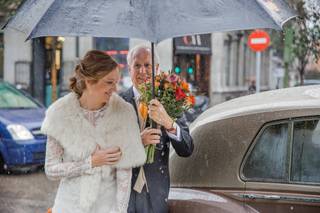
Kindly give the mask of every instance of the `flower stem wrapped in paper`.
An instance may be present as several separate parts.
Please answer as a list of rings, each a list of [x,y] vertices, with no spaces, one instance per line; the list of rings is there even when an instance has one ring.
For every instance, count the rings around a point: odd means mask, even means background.
[[[169,116],[174,120],[182,116],[183,113],[194,105],[195,101],[195,97],[190,92],[188,83],[175,74],[169,74],[162,72],[155,76],[155,95],[157,100],[159,100],[164,107]],[[152,98],[152,84],[149,80],[139,86],[139,90],[141,94],[140,101],[139,110],[141,115],[145,121],[148,119],[148,105]],[[147,159],[147,163],[153,163],[154,159],[155,145],[149,145],[146,147]]]

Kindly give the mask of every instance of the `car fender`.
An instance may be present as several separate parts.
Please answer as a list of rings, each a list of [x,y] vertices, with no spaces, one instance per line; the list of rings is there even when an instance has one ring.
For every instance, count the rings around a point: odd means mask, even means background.
[[[171,188],[169,195],[169,212],[180,213],[199,213],[197,212],[206,213],[210,213],[214,212],[221,213],[235,213],[233,212],[242,213],[257,213],[258,211],[240,201],[234,200],[230,198],[222,196],[207,190],[190,189],[182,188]]]

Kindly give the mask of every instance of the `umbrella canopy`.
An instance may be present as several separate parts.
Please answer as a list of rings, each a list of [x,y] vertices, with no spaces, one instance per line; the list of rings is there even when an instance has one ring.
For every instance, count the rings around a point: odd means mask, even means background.
[[[66,0],[26,0],[19,9],[16,15],[7,23],[6,27],[12,28],[25,33],[28,39],[37,37],[50,36],[83,36],[106,37],[127,37],[144,39],[156,43],[168,38],[186,35],[208,33],[222,31],[263,28],[281,29],[284,23],[291,18],[295,17],[295,13],[291,10],[283,0],[173,0]]]
[[[82,36],[105,37],[125,37],[145,39],[151,41],[152,61],[152,97],[155,91],[154,84],[155,69],[154,62],[154,44],[168,38],[185,35],[209,33],[213,32],[261,28],[281,29],[284,23],[291,18],[295,17],[295,13],[291,10],[283,0],[173,0],[26,0],[19,9],[14,17],[7,23],[5,27],[17,30],[26,34],[27,39],[48,36]]]

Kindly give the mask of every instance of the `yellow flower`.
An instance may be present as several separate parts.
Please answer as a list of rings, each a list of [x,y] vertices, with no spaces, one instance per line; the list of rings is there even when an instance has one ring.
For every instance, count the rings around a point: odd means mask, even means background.
[[[146,103],[142,102],[140,102],[139,106],[139,110],[141,117],[145,120],[147,119],[148,113],[148,107]]]

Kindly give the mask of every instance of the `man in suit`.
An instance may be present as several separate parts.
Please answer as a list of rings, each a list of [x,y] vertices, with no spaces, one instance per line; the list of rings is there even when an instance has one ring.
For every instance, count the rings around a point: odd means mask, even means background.
[[[129,202],[128,213],[164,213],[168,212],[168,206],[167,202],[170,184],[169,170],[168,166],[170,143],[180,157],[187,157],[191,155],[193,151],[193,142],[184,118],[180,118],[175,121],[169,116],[160,102],[154,99],[150,102],[148,115],[151,119],[161,126],[161,129],[154,129],[149,127],[145,128],[142,125],[141,132],[142,142],[144,146],[155,143],[156,147],[154,162],[150,164],[146,164],[141,168],[137,168],[133,169],[132,178],[132,189]],[[121,95],[125,100],[133,105],[139,118],[138,105],[140,93],[139,95],[138,85],[145,82],[145,80],[151,77],[152,70],[151,59],[151,48],[144,46],[137,46],[130,50],[127,58],[129,70],[133,86]],[[158,57],[155,52],[155,63],[158,64]],[[139,122],[141,127],[141,118],[140,120]]]

